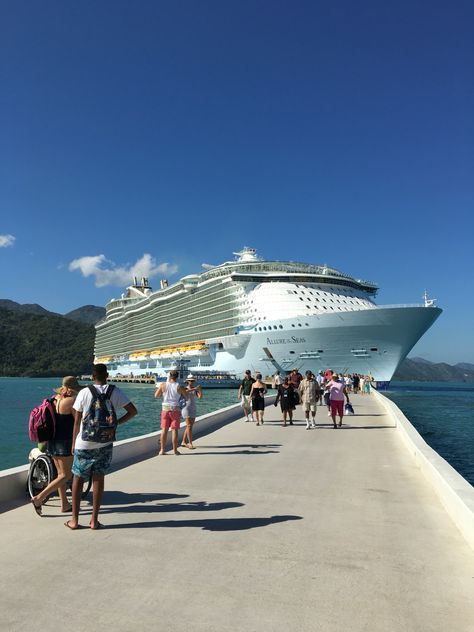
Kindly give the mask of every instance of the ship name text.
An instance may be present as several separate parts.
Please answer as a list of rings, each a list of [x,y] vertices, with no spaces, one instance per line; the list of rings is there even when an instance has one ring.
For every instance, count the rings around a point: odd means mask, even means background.
[[[286,338],[273,339],[267,337],[267,344],[270,345],[284,344],[299,343],[304,343],[306,342],[305,338],[301,338],[294,336],[290,336],[292,337]]]

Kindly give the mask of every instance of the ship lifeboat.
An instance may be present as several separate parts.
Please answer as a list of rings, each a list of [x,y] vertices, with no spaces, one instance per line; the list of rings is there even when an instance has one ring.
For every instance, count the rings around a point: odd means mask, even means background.
[[[94,364],[106,364],[111,361],[113,360],[113,355],[109,355],[109,356],[96,357],[94,360]]]

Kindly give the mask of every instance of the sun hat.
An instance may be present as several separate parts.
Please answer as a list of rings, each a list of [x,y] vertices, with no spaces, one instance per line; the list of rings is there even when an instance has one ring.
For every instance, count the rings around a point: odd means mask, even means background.
[[[189,374],[186,379],[187,383],[189,381],[195,381],[195,377],[191,374]]]
[[[79,384],[77,378],[74,376],[65,376],[62,381],[62,386],[59,388],[53,390],[60,394],[64,388],[69,389],[73,391],[78,392],[84,387]]]

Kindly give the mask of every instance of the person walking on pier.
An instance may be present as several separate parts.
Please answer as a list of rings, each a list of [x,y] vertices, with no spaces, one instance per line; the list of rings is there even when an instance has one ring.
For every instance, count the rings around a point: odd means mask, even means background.
[[[66,494],[66,484],[70,477],[73,460],[72,451],[72,440],[74,424],[73,404],[76,397],[82,387],[74,376],[65,376],[62,381],[62,386],[56,390],[57,394],[54,399],[56,423],[54,438],[48,442],[48,452],[51,456],[57,471],[57,477],[45,488],[31,500],[38,515],[42,515],[42,505],[53,492],[57,490],[61,504],[61,512],[66,513],[72,510]]]
[[[306,429],[316,428],[316,409],[320,394],[318,382],[315,380],[312,372],[308,370],[306,373],[305,377],[301,382],[299,388],[299,394],[306,421]],[[311,425],[310,424],[309,415],[311,411],[312,418]]]
[[[282,414],[282,424],[285,428],[287,424],[287,417],[289,420],[290,425],[293,425],[293,411],[295,407],[295,397],[293,384],[289,381],[289,377],[287,375],[284,379],[283,384],[279,386],[277,396],[274,405],[277,406],[279,402]]]
[[[110,469],[116,427],[128,421],[137,414],[137,409],[125,394],[119,388],[107,383],[108,374],[106,364],[95,364],[91,373],[95,384],[81,390],[74,403],[75,419],[73,434],[74,458],[72,469],[73,477],[72,500],[72,518],[64,524],[71,530],[79,529],[79,513],[84,481],[92,476],[93,482],[93,507],[89,527],[94,530],[103,527],[98,519],[104,488],[104,478]],[[115,411],[123,407],[126,413],[117,419]]]
[[[252,386],[255,381],[254,378],[252,378],[250,370],[246,370],[245,375],[239,387],[237,399],[241,399],[241,403],[244,413],[246,417],[246,421],[254,421],[253,414],[251,407],[250,393]]]
[[[260,373],[256,373],[256,378],[253,384],[252,384],[249,396],[252,403],[252,410],[257,418],[256,425],[263,425],[264,419],[263,421],[265,405],[264,396],[267,391],[266,385],[262,380],[262,376]]]
[[[163,397],[161,417],[161,430],[160,441],[161,447],[158,455],[166,455],[166,443],[169,430],[171,427],[172,435],[172,446],[175,455],[179,455],[178,446],[178,433],[180,425],[181,416],[180,395],[188,402],[188,394],[185,388],[178,383],[179,372],[173,369],[169,374],[167,382],[160,383],[155,392],[155,398]]]
[[[331,410],[331,415],[333,422],[334,428],[341,427],[344,414],[344,398],[349,402],[347,391],[343,379],[339,378],[337,374],[333,374],[332,379],[328,384],[328,388]],[[336,424],[336,416],[339,416],[339,425]]]
[[[195,386],[195,379],[193,375],[189,374],[186,380],[187,385],[186,390],[188,397],[185,407],[182,410],[182,416],[185,418],[186,426],[181,443],[181,447],[185,447],[189,449],[194,449],[192,441],[192,431],[196,416],[196,399],[202,399],[202,390],[200,385]]]

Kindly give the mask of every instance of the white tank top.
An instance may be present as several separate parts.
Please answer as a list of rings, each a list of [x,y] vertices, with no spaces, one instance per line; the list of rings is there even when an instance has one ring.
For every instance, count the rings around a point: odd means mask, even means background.
[[[175,382],[166,382],[166,388],[165,392],[163,396],[163,405],[175,408],[179,408],[179,402],[180,394],[178,393],[179,383]]]

